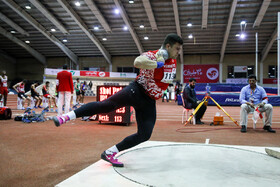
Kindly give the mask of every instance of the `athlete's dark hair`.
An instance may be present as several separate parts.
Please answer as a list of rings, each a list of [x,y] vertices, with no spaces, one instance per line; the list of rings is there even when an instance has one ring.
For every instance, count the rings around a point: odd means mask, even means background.
[[[66,65],[65,63],[63,66],[63,69],[67,69],[68,67],[67,63]]]
[[[189,82],[191,82],[195,81],[196,83],[196,79],[195,78],[191,78],[190,77]]]
[[[253,79],[257,80],[256,76],[253,74],[252,74],[248,76],[248,79]]]
[[[172,33],[170,34],[168,34],[165,39],[163,45],[164,46],[166,46],[166,44],[170,44],[172,46],[176,43],[178,43],[182,45],[183,45],[183,41],[181,37],[176,34]]]

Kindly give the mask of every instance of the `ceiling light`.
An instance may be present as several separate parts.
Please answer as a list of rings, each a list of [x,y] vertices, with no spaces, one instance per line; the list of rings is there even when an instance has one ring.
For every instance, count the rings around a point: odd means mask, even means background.
[[[66,39],[61,40],[64,42],[68,42],[68,40]]]
[[[240,34],[237,34],[234,36],[239,37],[240,37]]]
[[[105,37],[101,40],[106,41],[107,41],[107,38]]]
[[[80,2],[78,0],[77,2],[76,0],[75,5],[79,7],[80,6],[81,6]]]
[[[124,25],[123,30],[128,30],[128,28],[129,27],[125,26]]]
[[[246,24],[246,20],[245,22],[244,20],[240,22],[241,25],[245,25]]]
[[[188,23],[187,25],[188,27],[192,27],[192,23]]]
[[[30,8],[31,10],[31,6],[27,5],[24,7],[29,10]]]
[[[55,32],[57,30],[52,28],[51,31],[51,32]]]
[[[99,27],[98,26],[94,26],[94,30],[99,30]]]
[[[28,44],[31,42],[27,40],[24,42]]]
[[[17,32],[13,30],[9,32],[13,34]]]
[[[187,36],[189,37],[187,38],[192,39],[193,37],[193,35],[191,34]]]
[[[139,27],[143,29],[144,27],[144,25],[140,25]]]
[[[150,38],[147,36],[145,36],[144,39],[147,40]]]
[[[132,4],[135,2],[133,0],[129,0],[129,3]]]
[[[240,36],[241,39],[245,39],[246,36],[243,32]]]
[[[115,14],[119,14],[120,13],[119,9],[116,9],[114,10]]]

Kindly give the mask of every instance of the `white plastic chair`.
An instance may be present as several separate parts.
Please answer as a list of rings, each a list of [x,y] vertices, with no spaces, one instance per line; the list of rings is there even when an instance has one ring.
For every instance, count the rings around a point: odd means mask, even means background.
[[[253,129],[256,129],[256,124],[258,120],[260,117],[259,118],[259,113],[258,112],[254,110],[255,111],[249,113],[254,115],[252,116],[253,124]],[[262,120],[264,125],[265,125],[265,119],[263,116]]]
[[[185,105],[183,97],[183,94],[181,94],[181,96],[183,107],[182,120],[182,124],[184,124],[189,117],[195,110],[196,109],[188,109],[184,107]],[[195,116],[193,116],[192,120],[189,122],[194,125],[196,124]],[[186,120],[185,118],[186,116]]]

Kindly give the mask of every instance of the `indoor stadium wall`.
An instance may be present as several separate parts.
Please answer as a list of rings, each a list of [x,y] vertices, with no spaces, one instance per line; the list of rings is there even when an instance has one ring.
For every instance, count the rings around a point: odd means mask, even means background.
[[[0,55],[0,71],[5,70],[6,70],[7,74],[8,76],[9,74],[9,79],[14,79],[16,78],[16,74],[15,67],[16,67],[15,63]]]

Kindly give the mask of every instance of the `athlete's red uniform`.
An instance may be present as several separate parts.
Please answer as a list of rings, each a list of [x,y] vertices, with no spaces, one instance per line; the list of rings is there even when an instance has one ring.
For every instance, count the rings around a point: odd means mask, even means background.
[[[177,62],[176,59],[167,59],[165,62],[164,66],[162,68],[150,69],[142,69],[140,70],[140,74],[137,76],[136,81],[138,83],[144,88],[146,92],[152,99],[156,100],[162,97],[163,93],[167,88],[170,83],[172,83],[174,78],[175,78],[176,72],[176,66]],[[146,56],[147,57],[151,60],[155,61],[157,60],[155,54],[156,54],[158,50],[154,51],[150,51],[142,54],[142,56]]]

